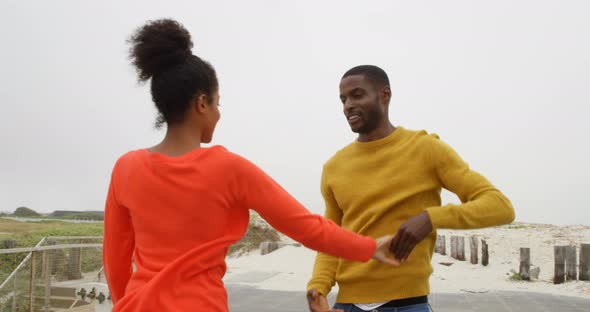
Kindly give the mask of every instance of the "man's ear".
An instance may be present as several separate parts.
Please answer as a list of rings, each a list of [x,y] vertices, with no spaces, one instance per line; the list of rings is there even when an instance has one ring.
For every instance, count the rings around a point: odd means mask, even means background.
[[[392,92],[391,94],[391,89],[389,86],[385,86],[381,89],[381,93],[383,100],[384,104],[389,104],[391,98]]]

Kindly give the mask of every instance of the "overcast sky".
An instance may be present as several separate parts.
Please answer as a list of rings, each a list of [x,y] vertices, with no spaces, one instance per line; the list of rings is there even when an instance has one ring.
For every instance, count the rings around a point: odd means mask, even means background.
[[[324,208],[319,189],[321,166],[337,150],[355,139],[342,114],[337,90],[340,77],[350,67],[362,64],[376,64],[388,72],[393,89],[390,116],[395,125],[435,132],[513,201],[518,221],[566,224],[590,224],[589,182],[590,152],[587,135],[590,129],[590,1],[504,1],[183,1],[49,1],[1,0],[0,5],[0,211],[11,211],[22,205],[44,212],[56,210],[102,210],[110,173],[115,159],[128,150],[157,144],[165,132],[154,130],[155,111],[147,86],[138,85],[133,68],[128,64],[126,39],[134,29],[149,19],[171,17],[183,23],[193,35],[194,53],[211,62],[219,73],[222,117],[212,144],[221,144],[258,164],[312,211],[321,214]],[[456,197],[445,193],[445,201],[457,202]]]

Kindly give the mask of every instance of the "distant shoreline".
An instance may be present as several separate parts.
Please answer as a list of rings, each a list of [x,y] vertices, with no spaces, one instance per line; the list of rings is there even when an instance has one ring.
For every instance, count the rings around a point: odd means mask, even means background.
[[[52,221],[56,221],[72,223],[103,223],[103,221],[101,220],[86,220],[66,219],[56,218],[34,217],[20,217],[2,216],[4,217],[0,217],[1,218],[6,219],[23,222],[31,222]]]

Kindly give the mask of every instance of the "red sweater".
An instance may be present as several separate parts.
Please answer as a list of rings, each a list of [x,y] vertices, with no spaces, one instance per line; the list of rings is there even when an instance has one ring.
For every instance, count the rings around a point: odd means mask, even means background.
[[[176,158],[143,150],[129,152],[120,158],[113,169],[105,211],[103,261],[115,311],[228,311],[227,296],[222,280],[226,270],[225,257],[229,246],[243,237],[249,222],[249,209],[255,210],[275,228],[309,248],[354,261],[369,261],[377,245],[373,239],[352,233],[317,215],[312,214],[260,169],[249,161],[218,146],[208,148],[199,148]],[[136,270],[132,271],[132,258]]]

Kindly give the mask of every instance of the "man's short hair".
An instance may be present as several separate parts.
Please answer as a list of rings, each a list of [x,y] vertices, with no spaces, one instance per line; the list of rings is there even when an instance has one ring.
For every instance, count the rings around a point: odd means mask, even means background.
[[[361,65],[352,68],[347,71],[342,78],[343,79],[349,76],[356,75],[362,75],[366,77],[376,88],[380,88],[386,86],[390,86],[389,80],[387,75],[385,71],[377,66],[371,65]]]

